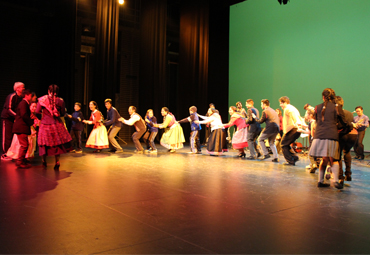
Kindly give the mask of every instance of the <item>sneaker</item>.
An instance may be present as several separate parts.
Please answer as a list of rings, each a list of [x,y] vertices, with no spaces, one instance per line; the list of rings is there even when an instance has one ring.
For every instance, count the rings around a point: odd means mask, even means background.
[[[309,165],[308,165],[304,168],[309,169],[311,168],[311,164]]]
[[[187,154],[195,154],[197,152],[195,152],[189,151],[191,152],[187,152]]]
[[[80,150],[76,150],[75,153],[82,153],[84,151]]]
[[[12,158],[7,156],[7,155],[4,154],[1,156],[1,160],[12,160]]]
[[[76,153],[76,150],[72,150],[70,151],[68,152],[70,153]]]
[[[138,154],[143,154],[144,152],[144,150],[135,150],[134,152]]]
[[[122,149],[118,149],[118,151],[117,149],[115,153],[123,153],[123,150]]]
[[[150,153],[157,153],[157,149],[153,150],[151,150]]]

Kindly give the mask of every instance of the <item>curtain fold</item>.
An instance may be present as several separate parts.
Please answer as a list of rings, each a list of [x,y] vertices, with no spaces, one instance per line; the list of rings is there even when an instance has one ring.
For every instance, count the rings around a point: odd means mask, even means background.
[[[160,108],[168,105],[168,90],[166,80],[166,49],[167,51],[166,38],[167,12],[167,0],[142,0],[140,38],[141,42],[140,49],[140,89],[140,112],[144,113],[149,108],[154,109],[158,118],[160,115]]]
[[[114,100],[115,94],[117,91],[117,65],[118,43],[119,12],[119,5],[117,0],[98,0],[97,3],[96,26],[96,31],[95,68],[93,86],[93,92],[94,98],[100,102],[109,97]]]
[[[208,104],[206,101],[207,99],[208,83],[208,68],[209,46],[209,0],[189,0],[183,3],[182,2],[180,21],[180,51],[179,64],[180,68],[179,73],[179,85],[178,96],[186,101],[179,102],[179,108],[181,108],[181,104],[185,102],[188,106],[195,105],[200,109],[206,109]],[[185,108],[182,113],[180,114],[185,114]]]

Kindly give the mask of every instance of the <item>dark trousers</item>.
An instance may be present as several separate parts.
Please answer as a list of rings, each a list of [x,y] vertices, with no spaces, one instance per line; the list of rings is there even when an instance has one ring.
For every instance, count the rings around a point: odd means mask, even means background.
[[[13,137],[13,133],[12,131],[14,122],[8,119],[2,119],[2,149],[4,154],[7,152],[11,145]]]
[[[18,156],[17,163],[23,163],[25,161],[25,157],[27,153],[28,147],[28,135],[26,134],[17,134],[17,137],[20,145],[19,150]]]
[[[293,151],[290,145],[294,142],[299,138],[301,133],[299,132],[297,132],[297,128],[293,128],[293,129],[283,135],[281,142],[281,145],[284,157],[287,162],[293,164],[298,160],[298,157],[296,153],[293,153]]]
[[[365,130],[361,131],[358,131],[358,137],[356,141],[354,146],[354,150],[356,154],[357,157],[364,158],[364,148],[363,141],[365,134]]]
[[[190,136],[190,143],[191,151],[194,152],[200,152],[201,150],[199,135],[199,131],[197,130],[193,131],[191,131]]]
[[[351,148],[353,147],[356,142],[358,137],[357,134],[348,134],[341,136],[342,135],[339,136],[340,156],[342,156],[342,152],[343,154],[343,158],[346,166],[345,173],[346,176],[350,176],[352,174],[351,169],[351,164],[352,160],[350,152]],[[343,171],[342,160],[339,160],[339,179],[344,179]]]
[[[158,132],[153,132],[147,131],[143,137],[143,139],[147,146],[147,150],[148,149],[152,148],[152,150],[156,150],[157,149],[155,145],[155,142],[154,141],[156,136]]]
[[[256,141],[260,133],[261,132],[248,132],[247,137],[248,146],[250,153],[250,155],[254,157],[256,156],[256,151],[258,155],[258,152],[257,145]]]
[[[72,136],[72,145],[73,147],[76,146],[77,150],[82,150],[82,143],[81,141],[82,131],[75,130],[71,130],[70,133],[71,138]]]
[[[133,141],[135,145],[137,151],[142,151],[144,150],[141,144],[139,139],[142,137],[146,130],[144,128],[143,130],[137,131],[133,133],[132,138]]]

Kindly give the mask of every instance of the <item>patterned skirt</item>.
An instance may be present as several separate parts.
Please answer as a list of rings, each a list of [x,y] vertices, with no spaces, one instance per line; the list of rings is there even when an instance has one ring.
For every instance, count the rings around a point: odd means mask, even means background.
[[[309,153],[310,156],[317,157],[330,157],[334,159],[334,160],[338,160],[340,159],[340,155],[339,142],[334,140],[324,139],[314,139],[311,146]]]
[[[212,155],[220,155],[225,152],[228,152],[226,137],[226,130],[221,128],[220,128],[212,131],[208,140],[207,149],[207,153],[211,154]]]
[[[105,126],[104,125],[100,125],[98,126],[92,130],[86,143],[86,147],[98,149],[102,149],[109,148],[109,143],[108,139],[107,130]]]
[[[182,127],[178,124],[172,124],[174,125],[170,127],[172,128],[166,128],[164,132],[160,141],[160,144],[164,147],[168,149],[179,149],[183,148],[183,143],[185,142],[185,138],[184,136]]]
[[[65,126],[62,122],[57,122],[54,124],[40,124],[39,135],[38,134],[39,156],[46,155],[57,155],[67,153],[69,148],[72,146],[70,142],[72,139]]]
[[[232,144],[234,149],[242,149],[246,147],[248,147],[247,137],[248,133],[247,127],[245,128],[244,128],[237,130],[233,136],[232,140]]]

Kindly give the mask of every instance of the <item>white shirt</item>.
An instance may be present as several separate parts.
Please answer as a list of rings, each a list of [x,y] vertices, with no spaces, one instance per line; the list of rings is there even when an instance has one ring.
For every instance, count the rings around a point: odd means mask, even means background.
[[[134,113],[130,116],[130,119],[128,120],[125,119],[123,122],[127,125],[131,125],[130,126],[134,125],[134,123],[140,120],[140,116],[138,114]]]

